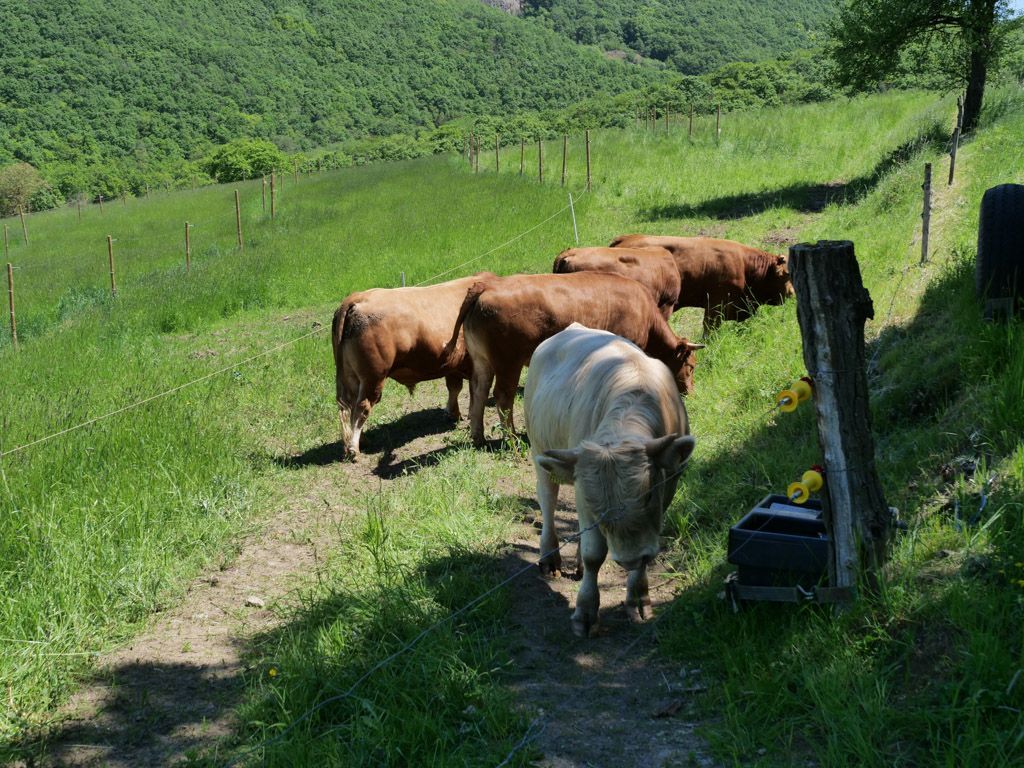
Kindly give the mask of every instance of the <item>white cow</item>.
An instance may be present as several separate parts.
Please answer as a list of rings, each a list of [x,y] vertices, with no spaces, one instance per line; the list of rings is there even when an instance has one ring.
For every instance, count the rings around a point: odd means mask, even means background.
[[[692,452],[696,441],[689,434],[687,415],[671,372],[664,364],[645,355],[636,345],[618,336],[574,324],[540,344],[530,360],[524,400],[527,429],[537,477],[537,493],[543,516],[541,540],[542,571],[550,575],[561,569],[554,515],[559,483],[575,484],[584,572],[572,621],[575,634],[594,637],[598,628],[599,593],[596,576],[609,551],[613,560],[628,571],[626,608],[631,621],[644,621],[650,614],[646,566],[657,555],[664,512],[673,497],[678,473]]]

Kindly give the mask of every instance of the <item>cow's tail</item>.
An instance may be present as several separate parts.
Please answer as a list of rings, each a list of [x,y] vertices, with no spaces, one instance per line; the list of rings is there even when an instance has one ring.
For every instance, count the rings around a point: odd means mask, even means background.
[[[476,304],[481,294],[487,289],[488,285],[487,281],[477,281],[470,286],[462,304],[453,329],[452,335],[442,351],[442,362],[445,367],[452,367],[456,366],[459,350],[459,338],[466,316]]]
[[[343,377],[343,356],[342,343],[344,336],[346,319],[348,315],[354,308],[355,304],[345,300],[335,313],[332,324],[332,346],[336,369],[336,397],[339,408],[343,408],[343,396],[344,392]]]

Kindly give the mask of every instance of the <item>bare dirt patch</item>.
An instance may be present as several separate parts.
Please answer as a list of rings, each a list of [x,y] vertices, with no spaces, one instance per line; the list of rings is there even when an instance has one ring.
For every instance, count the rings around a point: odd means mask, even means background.
[[[259,530],[241,542],[238,556],[225,566],[195,580],[180,605],[158,616],[131,644],[101,658],[92,677],[60,712],[41,763],[50,766],[149,766],[177,764],[231,736],[237,724],[234,713],[245,691],[247,641],[281,622],[274,605],[289,601],[292,590],[310,577],[363,494],[438,461],[451,448],[451,425],[438,405],[445,398],[440,384],[421,386],[403,414],[364,433],[363,455],[357,463],[342,462],[339,444],[326,444],[299,454],[277,457],[278,464],[297,469],[274,512]],[[577,583],[569,578],[546,580],[530,572],[510,587],[515,593],[512,621],[517,636],[512,687],[536,725],[529,747],[544,754],[538,765],[553,768],[612,766],[652,768],[712,764],[694,730],[691,707],[702,688],[699,673],[659,660],[651,628],[630,625],[624,613],[625,573],[611,562],[601,570],[602,628],[599,637],[584,641],[571,634],[570,619]],[[522,475],[504,491],[517,495],[523,506],[524,522],[504,563],[509,573],[538,558],[539,531],[532,526],[535,505],[532,468],[524,461]],[[668,581],[657,568],[651,575],[651,595],[656,611],[664,609],[674,595]],[[564,539],[576,529],[571,488],[563,488],[558,523]],[[575,569],[575,544],[563,551],[567,573]]]

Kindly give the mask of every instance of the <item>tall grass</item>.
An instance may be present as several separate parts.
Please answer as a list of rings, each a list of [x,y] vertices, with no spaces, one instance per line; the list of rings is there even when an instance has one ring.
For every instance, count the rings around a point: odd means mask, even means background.
[[[718,142],[703,121],[690,141],[685,132],[603,131],[594,134],[595,187],[575,205],[583,244],[599,244],[622,232],[711,233],[781,249],[783,240],[850,237],[875,300],[873,393],[879,458],[888,495],[913,523],[912,534],[897,545],[891,590],[839,621],[807,611],[758,609],[735,617],[713,599],[722,574],[724,530],[761,495],[793,479],[818,456],[809,412],[776,419],[767,414],[772,391],[803,373],[793,305],[763,309],[750,323],[725,325],[700,359],[697,393],[687,400],[700,447],[670,513],[684,592],[659,628],[665,652],[700,659],[719,679],[707,708],[724,716],[708,731],[724,757],[743,764],[779,762],[794,751],[830,764],[981,761],[1019,755],[1011,712],[1020,688],[994,696],[1020,647],[1016,586],[993,565],[980,576],[920,576],[939,550],[984,555],[1005,571],[1022,526],[1012,495],[1021,478],[1019,407],[1013,374],[1022,358],[1019,331],[982,327],[969,288],[972,216],[982,189],[1020,165],[1021,112],[1013,100],[963,152],[960,181],[936,247],[945,266],[928,292],[912,265],[921,162],[938,158],[937,126],[949,120],[949,104],[921,94],[888,94],[867,99],[727,116]],[[555,254],[572,243],[572,224],[563,213],[485,258],[469,261],[559,212],[568,201],[558,182],[561,158],[547,146],[546,185],[535,183],[536,155],[528,148],[523,179],[506,149],[502,173],[471,173],[463,159],[439,158],[348,170],[285,182],[277,220],[263,214],[258,183],[242,184],[246,250],[235,249],[232,186],[85,210],[81,224],[74,210],[31,216],[31,245],[14,244],[22,350],[0,346],[4,451],[305,334],[350,290],[418,282],[468,261],[459,271],[547,271]],[[0,622],[11,640],[0,645],[0,685],[16,703],[0,717],[0,734],[12,741],[42,719],[88,665],[88,655],[131,633],[151,609],[172,599],[195,570],[230,553],[229,542],[264,512],[272,489],[283,482],[276,456],[334,440],[329,346],[324,333],[135,411],[1,459]],[[274,660],[286,673],[253,681],[243,734],[255,745],[324,693],[342,687],[416,628],[481,592],[459,565],[492,557],[502,518],[479,490],[480,461],[467,449],[401,487],[377,523],[339,533],[338,557],[355,564],[351,579],[340,566],[288,625],[252,650],[258,664]],[[388,673],[358,719],[348,701],[297,730],[269,755],[401,764],[431,741],[448,745],[461,728],[476,728],[458,760],[490,763],[523,726],[497,688],[501,597],[429,646],[425,677],[404,662]],[[964,534],[939,510],[950,492],[933,479],[931,469],[977,444],[1001,482],[999,524]],[[448,708],[436,725],[386,714],[423,706],[425,686],[438,676],[452,686],[452,701],[493,703],[495,720],[468,724]],[[458,523],[441,536],[434,471],[460,500]],[[915,673],[915,652],[927,659],[930,642],[951,649],[940,675]],[[334,727],[359,745],[393,737],[394,752],[339,752]],[[107,296],[105,237],[117,237],[119,296]],[[576,141],[569,159],[569,189],[583,191],[582,145]],[[182,229],[195,221],[192,274],[184,275]],[[373,419],[386,423],[401,411],[391,389]],[[444,559],[438,540],[458,546],[459,558]],[[326,668],[318,663],[345,650],[354,655]],[[371,499],[354,499],[359,508],[380,510]]]

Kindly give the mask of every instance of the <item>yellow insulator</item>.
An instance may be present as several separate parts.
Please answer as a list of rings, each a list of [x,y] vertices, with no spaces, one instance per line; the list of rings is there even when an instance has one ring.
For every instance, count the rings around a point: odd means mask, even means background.
[[[801,483],[812,493],[819,491],[823,485],[823,478],[821,473],[813,469],[804,472],[801,479]]]
[[[798,393],[790,389],[783,389],[776,396],[776,404],[779,409],[786,413],[793,412],[797,407],[800,401]]]
[[[805,402],[812,397],[812,388],[810,384],[802,378],[793,383],[789,390],[797,394],[799,403]]]
[[[810,491],[807,485],[802,482],[797,481],[790,484],[787,489],[787,495],[790,500],[798,504],[804,504],[810,497]]]

